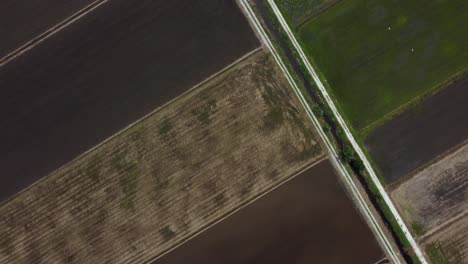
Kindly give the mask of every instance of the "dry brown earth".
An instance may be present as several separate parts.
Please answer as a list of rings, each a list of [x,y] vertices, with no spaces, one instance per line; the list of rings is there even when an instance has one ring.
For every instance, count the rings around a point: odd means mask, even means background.
[[[0,207],[0,263],[142,263],[156,256],[236,208],[279,183],[324,155],[295,97],[289,93],[290,88],[270,56],[261,51],[200,87],[182,97],[98,148],[68,165]]]
[[[407,181],[401,184],[392,194],[400,210],[411,226],[414,233],[420,237],[428,255],[433,263],[466,263],[468,251],[468,162],[468,144],[425,169]]]
[[[430,166],[399,186],[392,194],[393,198],[399,203],[400,209],[407,218],[412,220],[422,231],[428,231],[456,216],[468,211],[468,145],[465,146],[438,162]]]
[[[463,217],[461,217],[456,221],[452,223],[447,227],[431,236],[425,239],[423,243],[427,252],[430,254],[442,254],[452,263],[457,264],[468,263],[468,219],[466,215]],[[433,261],[434,264],[438,263]]]
[[[215,226],[174,250],[151,264],[219,263],[226,264],[301,264],[320,263],[329,264],[362,263],[373,264],[383,257],[382,251],[369,229],[354,207],[351,201],[342,187],[332,165],[327,159],[302,172],[298,176],[244,208]]]

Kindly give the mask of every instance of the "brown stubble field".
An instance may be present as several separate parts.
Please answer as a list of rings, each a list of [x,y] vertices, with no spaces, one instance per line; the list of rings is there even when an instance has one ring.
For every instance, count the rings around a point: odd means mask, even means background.
[[[441,254],[452,263],[457,264],[468,263],[468,226],[467,215],[466,215],[457,219],[448,226],[442,230],[424,238],[422,241],[428,254]]]
[[[281,186],[240,210],[215,226],[160,258],[151,263],[154,264],[216,263],[229,264],[299,264],[322,263],[331,264],[354,263],[374,263],[383,258],[383,254],[371,231],[355,209],[352,202],[347,195],[332,165],[329,160],[324,160],[309,168]]]
[[[450,255],[462,254],[466,255],[468,251],[468,245],[466,242],[468,231],[468,225],[466,220],[468,216],[468,145],[465,145],[455,151],[441,160],[431,165],[397,187],[392,193],[392,195],[404,217],[406,218],[412,228],[414,233],[419,236],[426,247],[426,252],[435,252],[436,248],[438,247],[445,251],[450,251]],[[443,246],[436,246],[440,243]]]
[[[144,262],[160,254],[224,215],[289,177],[324,155],[313,131],[287,83],[269,55],[259,51],[244,61],[194,90],[72,163],[68,164],[28,190],[21,193],[0,207],[0,263],[117,263]]]
[[[2,171],[0,178],[0,200],[5,200],[122,130],[132,123],[150,113],[245,55],[259,47],[259,42],[234,0],[209,1],[161,0],[142,0],[138,1],[112,0],[102,5],[19,56],[0,67],[0,167]]]

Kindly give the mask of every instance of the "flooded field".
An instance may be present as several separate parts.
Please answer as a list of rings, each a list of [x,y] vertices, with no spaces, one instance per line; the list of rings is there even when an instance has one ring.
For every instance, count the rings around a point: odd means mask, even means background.
[[[342,188],[329,161],[325,160],[305,171],[293,179],[234,214],[151,264],[217,263],[230,264],[282,264],[286,263],[297,264],[324,263],[330,264],[347,263],[375,263],[383,257],[382,252],[369,229],[363,220],[358,214],[351,201]]]
[[[71,1],[57,0],[2,0],[0,3],[0,34],[1,38],[0,45],[0,59],[29,41],[35,38],[50,28],[96,0],[75,0]]]
[[[413,109],[409,110],[378,128],[370,134],[365,143],[387,183],[395,183],[400,179],[411,174],[417,169],[463,142],[468,138],[468,122],[466,116],[468,112],[468,77],[454,83],[437,94],[432,96]]]
[[[241,12],[234,1],[159,1],[146,0],[140,1],[112,0],[29,51],[0,68],[0,87],[2,94],[0,101],[0,166],[2,170],[0,189],[0,199],[5,199],[71,160],[141,117],[175,97],[257,47],[259,43]]]

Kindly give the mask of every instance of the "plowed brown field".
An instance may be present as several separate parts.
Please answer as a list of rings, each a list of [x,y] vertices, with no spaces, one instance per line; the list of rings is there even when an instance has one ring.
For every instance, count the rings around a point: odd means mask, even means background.
[[[278,184],[323,156],[323,152],[305,115],[283,76],[270,55],[260,51],[244,61],[175,101],[136,125],[55,173],[0,207],[0,263],[140,263],[151,259],[260,194]]]

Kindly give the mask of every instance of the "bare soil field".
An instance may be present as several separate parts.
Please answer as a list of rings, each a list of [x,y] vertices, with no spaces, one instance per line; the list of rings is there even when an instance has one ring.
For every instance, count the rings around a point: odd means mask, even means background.
[[[2,0],[0,3],[0,34],[1,38],[0,45],[0,59],[29,41],[35,38],[47,30],[86,6],[96,0],[75,0],[71,1],[59,0]]]
[[[426,252],[432,261],[432,263],[443,264],[447,263],[454,264],[459,264],[468,263],[468,224],[467,217],[465,216],[452,223],[446,228],[429,237],[423,241]]]
[[[467,263],[462,261],[468,250],[467,240],[468,236],[468,148],[467,144],[450,155],[428,167],[407,181],[401,184],[392,194],[400,210],[412,228],[414,233],[420,237],[428,255],[433,263]]]
[[[18,195],[0,207],[0,263],[145,263],[243,204],[295,174],[324,155],[305,114],[292,94],[285,79],[269,54],[259,51],[246,60],[171,103],[137,124]]]
[[[360,217],[343,189],[333,168],[327,159],[310,168],[288,182],[249,205],[223,221],[159,259],[151,264],[219,263],[228,264],[294,264],[325,263],[329,264],[348,263],[375,263],[382,258],[383,254],[366,224]]]
[[[394,183],[413,173],[429,162],[465,141],[468,137],[468,122],[466,116],[468,112],[468,76],[467,76],[432,96],[414,108],[403,113],[375,130],[366,138],[365,143],[373,159],[388,184]]]
[[[2,94],[0,101],[0,166],[2,170],[0,189],[0,200],[4,199],[21,190],[127,126],[190,88],[257,47],[259,43],[234,0],[208,1],[179,1],[146,0],[138,1],[112,0],[61,31],[26,53],[0,67],[0,90]]]
[[[446,223],[449,219],[468,211],[468,144],[434,164],[428,167],[407,181],[401,184],[396,190],[392,192],[392,195],[399,205],[400,209],[406,217],[416,223],[420,231],[428,231],[442,224]]]

